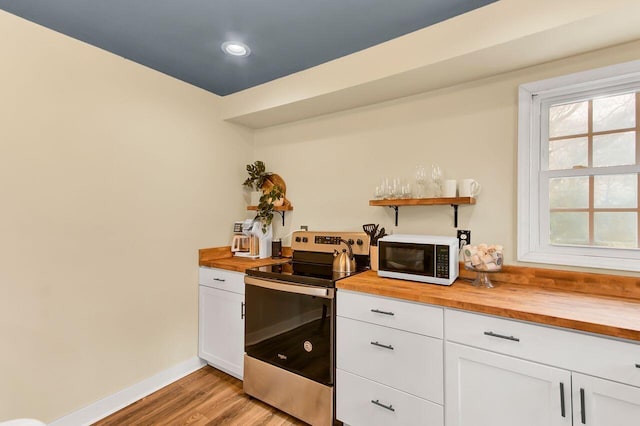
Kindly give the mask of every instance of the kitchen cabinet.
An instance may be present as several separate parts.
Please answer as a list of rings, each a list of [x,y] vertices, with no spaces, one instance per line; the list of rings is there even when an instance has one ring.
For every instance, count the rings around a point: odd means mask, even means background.
[[[633,419],[640,419],[640,388],[552,367],[453,343],[447,343],[446,352],[447,426],[517,425],[528,426],[590,425],[595,426],[630,426]]]
[[[611,426],[627,426],[640,423],[640,388],[598,378],[577,373],[572,373],[573,387],[573,411],[574,425]]]
[[[588,425],[601,426],[630,425],[640,417],[640,369],[635,361],[640,358],[640,345],[632,343],[505,319],[449,309],[445,309],[445,331],[446,345],[445,368],[446,384],[445,405],[447,426],[520,425]]]
[[[243,379],[244,329],[244,274],[213,268],[201,267],[199,272],[199,357],[205,360],[212,366],[238,378]]]
[[[571,373],[568,371],[454,343],[446,343],[446,400],[447,426],[571,426]]]
[[[443,308],[340,290],[337,295],[337,305],[336,346],[337,350],[336,395],[336,413],[338,419],[351,426],[368,425],[419,425],[440,426],[444,425],[443,398]]]

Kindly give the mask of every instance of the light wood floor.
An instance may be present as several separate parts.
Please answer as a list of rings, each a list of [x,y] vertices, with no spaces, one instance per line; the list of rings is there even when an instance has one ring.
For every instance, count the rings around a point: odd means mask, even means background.
[[[243,393],[241,381],[209,366],[207,366],[130,405],[95,424],[99,426],[124,425],[190,425],[297,426],[306,424],[270,406]]]

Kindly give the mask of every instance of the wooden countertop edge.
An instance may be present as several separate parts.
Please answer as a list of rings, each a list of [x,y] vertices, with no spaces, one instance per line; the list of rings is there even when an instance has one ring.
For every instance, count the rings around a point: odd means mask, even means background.
[[[234,255],[230,250],[230,245],[223,247],[219,247],[203,249],[199,249],[199,266],[206,267],[217,268],[237,272],[244,272],[249,268],[287,263],[290,259],[291,251],[289,247],[283,247],[283,257],[276,259],[272,258],[256,259],[252,259],[232,256]]]
[[[434,305],[542,324],[636,341],[640,341],[640,302],[636,300],[532,288],[513,284],[501,284],[495,289],[481,289],[467,288],[467,283],[458,281],[453,287],[439,286],[420,287],[426,284],[380,278],[380,284],[374,284],[373,271],[340,280],[337,284],[337,289],[348,290]],[[486,300],[490,293],[501,296],[496,299]],[[620,317],[613,315],[609,310],[620,313]],[[359,275],[366,275],[366,283]],[[597,314],[600,306],[602,316]],[[562,316],[561,312],[568,313]]]
[[[248,269],[254,267],[266,266],[287,263],[290,259],[285,257],[278,259],[267,258],[265,259],[245,259],[233,257],[229,258],[207,261],[200,261],[199,266],[216,268],[238,272],[244,272]]]

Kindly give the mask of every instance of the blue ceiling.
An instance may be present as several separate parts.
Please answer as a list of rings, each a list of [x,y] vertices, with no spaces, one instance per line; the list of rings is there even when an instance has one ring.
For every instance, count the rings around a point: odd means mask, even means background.
[[[164,73],[219,95],[228,95],[350,54],[417,30],[496,1],[492,0],[210,0],[0,0],[1,9]],[[251,55],[245,58],[229,57],[222,52],[220,45],[229,39],[245,42],[251,48]]]

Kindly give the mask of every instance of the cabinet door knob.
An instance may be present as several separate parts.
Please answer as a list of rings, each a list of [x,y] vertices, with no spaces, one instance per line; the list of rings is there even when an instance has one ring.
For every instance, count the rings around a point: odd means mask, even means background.
[[[396,315],[392,312],[387,311],[383,311],[376,309],[371,309],[371,312],[376,313],[392,316]]]
[[[395,410],[392,406],[390,403],[390,405],[386,405],[379,402],[379,400],[371,400],[371,403],[380,407],[384,408],[393,412],[395,412]]]
[[[635,366],[635,367],[640,369],[640,363],[636,363]]]
[[[370,341],[371,345],[372,345],[387,349],[394,350],[394,347],[391,345],[386,345],[382,344],[377,341],[373,342],[374,341]]]
[[[513,341],[518,342],[520,341],[520,339],[513,336],[508,336],[495,333],[491,331],[485,331],[484,334],[488,336],[504,339]]]

